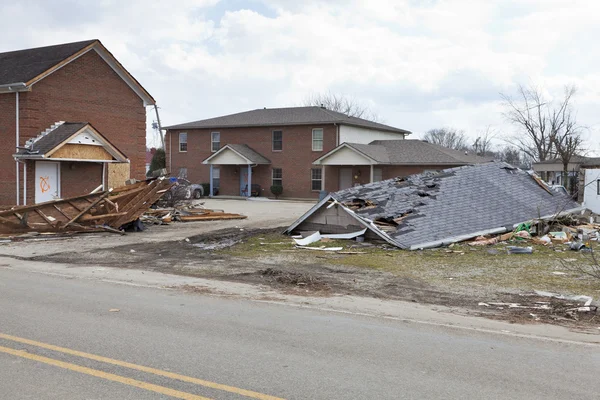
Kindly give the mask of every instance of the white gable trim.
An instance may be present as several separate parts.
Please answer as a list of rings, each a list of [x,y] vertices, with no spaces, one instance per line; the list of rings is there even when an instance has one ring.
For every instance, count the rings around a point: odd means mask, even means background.
[[[203,161],[203,164],[228,165],[234,165],[253,164],[250,160],[232,148],[226,145],[218,151]],[[236,157],[226,161],[225,163],[217,161],[229,152],[231,152]]]
[[[347,149],[355,153],[361,157],[365,159],[366,163],[362,163],[347,164],[350,165],[363,165],[379,164],[378,162],[350,145],[346,143],[342,143],[341,145],[330,151],[313,162],[314,165],[342,165],[338,163],[333,163],[331,164],[327,162],[327,159],[344,149]]]
[[[66,143],[69,144],[79,144],[99,146],[104,146],[103,141],[98,137],[94,133],[87,125],[83,130],[81,130]]]

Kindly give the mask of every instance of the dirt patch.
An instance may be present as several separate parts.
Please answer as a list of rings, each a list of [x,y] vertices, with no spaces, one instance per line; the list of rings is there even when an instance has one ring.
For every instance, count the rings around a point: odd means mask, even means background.
[[[348,294],[465,308],[472,314],[522,323],[551,322],[577,327],[600,327],[600,317],[596,318],[596,313],[566,312],[570,308],[582,305],[562,300],[531,297],[535,289],[566,294],[584,294],[600,299],[600,283],[573,271],[568,267],[585,261],[584,255],[561,248],[535,247],[533,255],[509,255],[504,245],[474,248],[464,245],[456,245],[451,248],[409,252],[394,249],[388,246],[359,243],[352,241],[329,241],[313,245],[317,247],[343,247],[343,254],[325,251],[296,249],[291,238],[280,234],[282,229],[250,229],[231,228],[186,238],[182,240],[119,246],[81,253],[62,252],[47,256],[33,257],[32,260],[124,268],[148,270],[172,274],[265,285],[286,293],[325,296]],[[518,308],[491,303],[519,304]],[[549,308],[540,307],[536,302],[549,303]]]

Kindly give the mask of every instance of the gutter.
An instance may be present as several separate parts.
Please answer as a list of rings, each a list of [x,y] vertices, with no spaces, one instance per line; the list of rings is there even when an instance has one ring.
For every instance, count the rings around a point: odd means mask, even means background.
[[[22,82],[17,82],[13,83],[5,84],[0,85],[0,93],[18,92],[23,91],[27,91],[28,89],[26,83]]]

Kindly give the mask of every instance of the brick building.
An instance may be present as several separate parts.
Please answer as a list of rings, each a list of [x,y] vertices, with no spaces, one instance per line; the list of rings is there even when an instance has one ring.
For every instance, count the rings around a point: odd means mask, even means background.
[[[84,193],[99,186],[118,186],[130,177],[143,178],[145,169],[146,133],[146,106],[154,104],[153,98],[98,40],[85,41],[31,49],[0,53],[0,136],[5,144],[0,149],[0,205],[29,204],[48,197],[47,186],[52,183],[52,197],[60,197]],[[47,153],[42,154],[34,147],[46,133],[63,140]],[[73,129],[69,137],[62,134]]]
[[[323,182],[322,167],[312,165],[313,161],[330,151],[343,142],[369,143],[374,140],[401,140],[411,132],[405,130],[349,116],[320,107],[293,107],[289,108],[261,109],[166,127],[166,141],[167,168],[175,175],[183,175],[193,182],[204,183],[212,182],[214,186],[218,186],[219,194],[230,195],[248,195],[248,183],[260,196],[272,196],[269,189],[272,184],[282,184],[283,196],[290,198],[316,198],[321,190],[336,191],[339,184],[333,179]]]
[[[167,127],[166,137],[167,165],[172,174],[183,176],[197,183],[210,183],[223,195],[251,195],[271,196],[270,186],[277,183],[283,186],[283,198],[316,198],[322,190],[332,192],[354,186],[393,177],[488,161],[483,158],[417,140],[406,140],[409,131],[349,116],[319,107],[294,107],[292,108],[260,109]]]

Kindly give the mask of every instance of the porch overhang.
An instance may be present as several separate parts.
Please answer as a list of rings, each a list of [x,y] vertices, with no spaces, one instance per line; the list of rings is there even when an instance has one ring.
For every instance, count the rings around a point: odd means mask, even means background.
[[[237,145],[227,144],[202,162],[203,164],[214,165],[267,165],[271,164],[271,161],[245,144],[235,144]]]
[[[377,165],[381,163],[358,149],[346,143],[342,143],[341,145],[330,151],[313,162],[313,165],[332,166],[343,166],[366,165]]]
[[[28,141],[25,146],[12,156],[18,161],[32,160],[45,161],[86,162],[103,163],[130,163],[129,159],[107,139],[102,135],[89,123],[76,123],[60,122],[48,129],[37,137]]]

